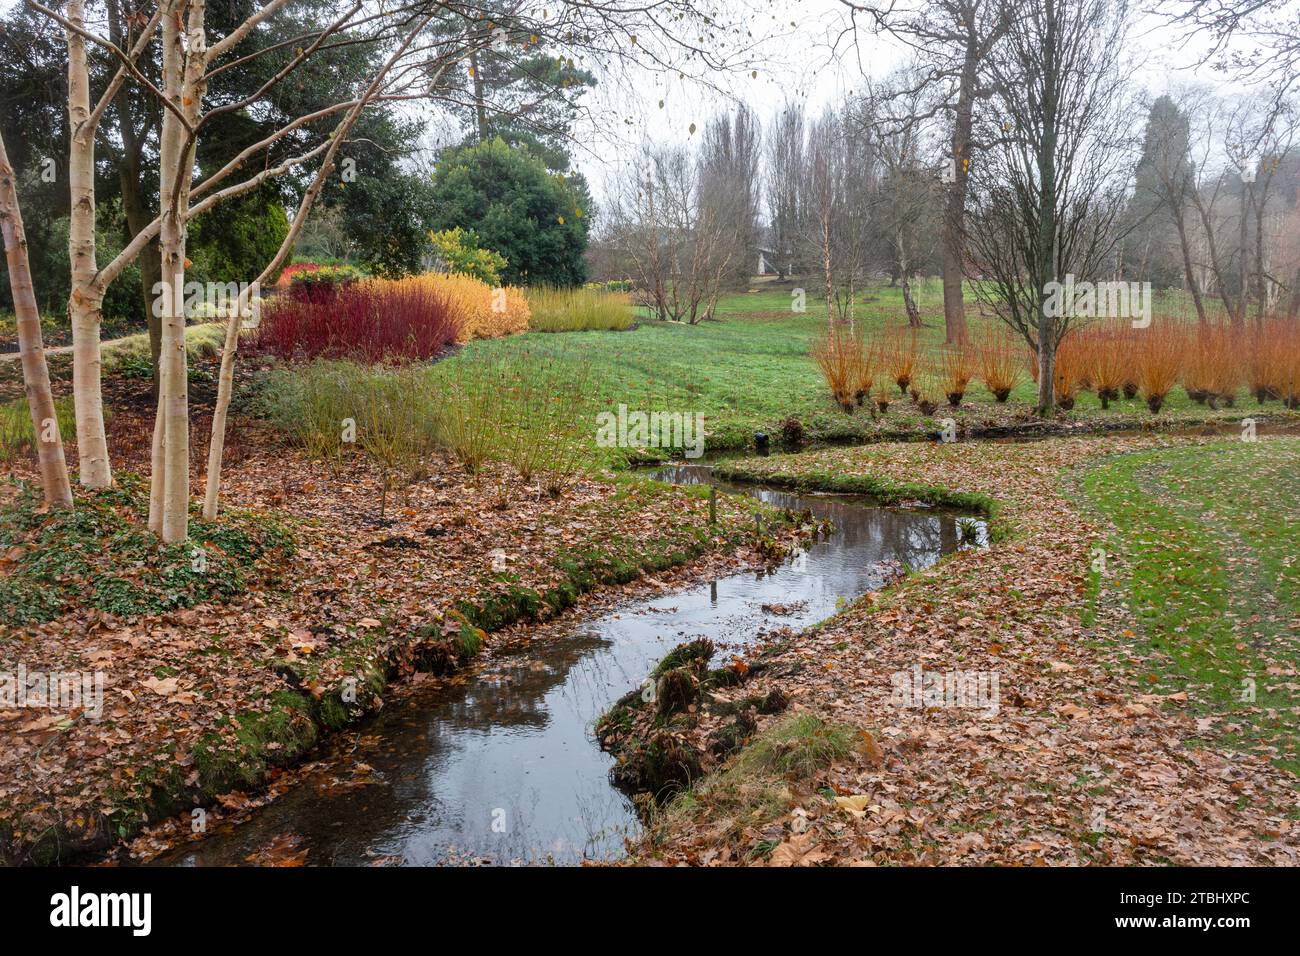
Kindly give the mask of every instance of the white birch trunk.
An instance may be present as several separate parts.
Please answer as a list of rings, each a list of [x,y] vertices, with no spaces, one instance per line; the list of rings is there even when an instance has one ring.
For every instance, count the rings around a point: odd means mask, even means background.
[[[94,127],[89,121],[91,113],[88,67],[85,38],[68,29],[68,106],[70,126],[69,177],[70,200],[69,253],[71,268],[71,291],[68,309],[73,341],[73,380],[80,484],[98,490],[112,486],[112,477],[104,423],[101,378],[100,334],[102,295],[95,282],[97,271],[95,242]],[[84,0],[70,0],[67,10],[68,22],[84,28]]]
[[[53,400],[42,338],[40,320],[33,288],[24,229],[16,189],[14,172],[9,162],[3,139],[0,139],[0,231],[3,237],[10,283],[12,289],[24,382],[34,433],[45,504],[51,508],[71,507],[73,502],[63,447]]]

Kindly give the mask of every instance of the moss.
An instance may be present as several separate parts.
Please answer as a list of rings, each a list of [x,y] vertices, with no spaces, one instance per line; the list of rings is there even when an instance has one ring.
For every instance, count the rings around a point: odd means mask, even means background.
[[[267,698],[267,708],[242,711],[220,722],[219,727],[233,729],[234,747],[227,743],[228,733],[215,732],[204,736],[192,751],[201,789],[206,793],[218,794],[238,786],[250,786],[259,783],[268,768],[288,764],[315,744],[319,736],[319,713],[315,700],[300,691],[275,691]]]
[[[701,663],[706,664],[712,657],[716,649],[712,641],[704,638],[678,645],[663,658],[652,672],[651,676],[656,680],[672,670],[687,666],[693,663]]]

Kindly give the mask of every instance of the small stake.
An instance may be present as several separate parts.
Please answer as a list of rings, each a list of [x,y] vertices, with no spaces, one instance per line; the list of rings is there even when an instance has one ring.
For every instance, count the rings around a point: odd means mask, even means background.
[[[717,521],[717,493],[716,486],[711,486],[710,490],[709,507],[709,521],[711,526],[716,525]]]

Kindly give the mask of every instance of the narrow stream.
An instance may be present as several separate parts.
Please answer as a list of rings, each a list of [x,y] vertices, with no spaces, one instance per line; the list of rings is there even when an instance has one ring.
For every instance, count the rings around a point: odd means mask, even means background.
[[[675,483],[715,483],[723,490],[833,521],[834,530],[774,571],[732,574],[680,592],[634,602],[584,620],[554,636],[493,651],[477,669],[406,696],[363,725],[359,747],[330,756],[295,787],[246,821],[160,857],[156,862],[171,865],[228,865],[289,857],[313,865],[426,865],[458,862],[564,864],[617,857],[640,826],[631,802],[607,781],[612,758],[600,750],[591,731],[596,719],[622,694],[641,683],[657,661],[677,643],[705,636],[730,652],[782,627],[803,628],[833,615],[838,603],[879,587],[902,565],[918,569],[961,547],[961,516],[930,509],[882,508],[863,498],[794,493],[757,486],[732,486],[713,481],[709,465],[669,465],[650,474]],[[977,541],[983,544],[984,523],[975,522]]]

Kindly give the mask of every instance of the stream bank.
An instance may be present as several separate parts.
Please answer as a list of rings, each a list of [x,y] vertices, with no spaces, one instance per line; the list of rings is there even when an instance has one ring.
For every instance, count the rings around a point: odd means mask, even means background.
[[[540,629],[532,638],[494,649],[471,671],[420,689],[366,723],[354,748],[323,761],[294,787],[244,823],[163,855],[156,862],[175,865],[226,865],[284,854],[308,864],[572,863],[617,859],[642,827],[636,804],[609,782],[614,759],[602,751],[592,731],[597,718],[631,686],[636,686],[675,645],[707,638],[720,654],[741,656],[766,641],[818,623],[864,592],[879,589],[904,567],[923,568],[963,546],[958,515],[929,508],[895,509],[861,498],[798,494],[778,488],[725,486],[724,491],[748,494],[771,506],[830,522],[831,531],[773,569],[726,574],[679,592],[644,598],[602,613]],[[706,467],[677,466],[652,476],[684,484],[713,481]],[[982,521],[973,532],[977,540],[984,534]]]

